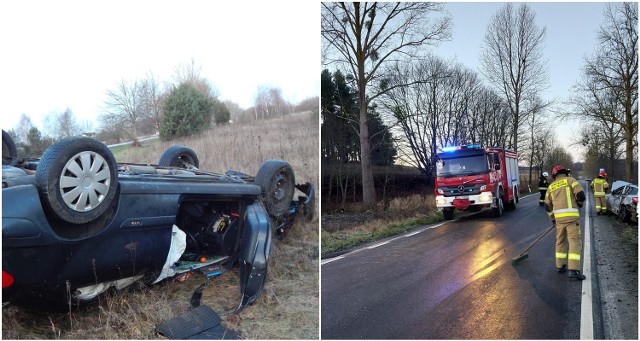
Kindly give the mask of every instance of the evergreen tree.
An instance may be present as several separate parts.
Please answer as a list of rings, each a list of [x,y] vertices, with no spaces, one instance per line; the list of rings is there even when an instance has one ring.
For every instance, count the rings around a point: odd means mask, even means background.
[[[331,75],[328,70],[324,70],[321,75],[321,95],[322,115],[321,140],[323,157],[323,161],[328,162],[339,162],[344,163],[358,160],[359,147],[357,131],[357,121],[354,120],[357,114],[357,109],[355,95],[354,91],[347,84],[344,76],[338,71]]]
[[[179,137],[188,136],[199,133],[208,128],[210,125],[213,113],[214,101],[210,96],[197,89],[188,82],[184,82],[170,92],[164,104],[164,112],[163,123],[160,130],[160,138],[164,140],[168,140]]]
[[[384,124],[380,116],[374,108],[370,108],[369,113],[369,123],[368,127],[371,139],[371,143],[372,151],[371,156],[373,165],[385,166],[393,164],[397,155],[397,152],[394,145],[392,135],[389,129],[389,127]]]

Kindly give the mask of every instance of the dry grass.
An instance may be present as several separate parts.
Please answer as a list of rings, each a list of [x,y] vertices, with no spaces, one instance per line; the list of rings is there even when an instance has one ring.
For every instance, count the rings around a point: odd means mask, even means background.
[[[192,292],[207,279],[202,276],[194,276],[181,283],[171,281],[154,286],[141,288],[134,285],[122,291],[107,293],[90,306],[67,313],[54,314],[29,311],[18,307],[4,307],[2,314],[2,339],[149,339],[160,338],[154,331],[156,325],[188,310]],[[246,308],[238,314],[223,315],[223,325],[237,331],[245,339],[319,339],[319,282],[318,217],[309,223],[297,222],[283,241],[275,241],[269,264],[267,283],[262,294],[253,305]],[[288,161],[295,170],[297,183],[310,181],[318,188],[318,119],[308,114],[296,114],[284,118],[250,123],[246,125],[215,127],[198,137],[169,142],[158,142],[117,153],[116,157],[119,162],[156,163],[164,150],[171,145],[183,145],[192,148],[197,154],[203,169],[220,172],[232,169],[254,175],[262,162],[268,159],[282,159]],[[202,301],[219,313],[231,311],[237,307],[240,299],[238,270],[235,269],[209,281],[211,285],[204,289]]]
[[[417,226],[434,223],[443,219],[441,214],[436,211],[434,195],[412,195],[407,197],[393,199],[386,204],[380,203],[372,210],[363,210],[359,205],[351,205],[342,213],[322,214],[322,229],[321,246],[322,254],[326,255],[374,240],[396,235],[412,229]]]

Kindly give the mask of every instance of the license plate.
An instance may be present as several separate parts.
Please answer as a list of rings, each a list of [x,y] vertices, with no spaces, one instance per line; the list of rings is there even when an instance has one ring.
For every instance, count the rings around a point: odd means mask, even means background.
[[[456,196],[455,199],[465,200],[469,200],[469,197],[467,196]]]

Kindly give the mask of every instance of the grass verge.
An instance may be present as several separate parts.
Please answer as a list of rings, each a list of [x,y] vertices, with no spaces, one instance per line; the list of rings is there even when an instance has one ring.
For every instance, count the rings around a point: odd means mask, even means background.
[[[434,197],[430,195],[413,195],[407,197],[395,198],[386,204],[380,204],[372,209],[365,210],[357,206],[352,206],[345,210],[337,213],[323,212],[322,219],[321,252],[323,256],[372,241],[404,233],[417,227],[436,223],[443,220],[442,214],[436,210]]]
[[[434,224],[443,220],[441,215],[432,214],[428,216],[410,219],[397,223],[392,224],[385,227],[386,221],[379,221],[379,228],[375,228],[371,230],[342,231],[331,233],[322,233],[322,254],[324,255],[342,250],[368,242],[401,234],[419,226]]]

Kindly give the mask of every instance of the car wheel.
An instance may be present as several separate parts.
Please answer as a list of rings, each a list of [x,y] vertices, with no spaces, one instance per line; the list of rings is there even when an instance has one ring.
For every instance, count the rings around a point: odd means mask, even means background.
[[[618,215],[617,215],[620,221],[627,222],[630,220],[630,216],[625,206],[621,205],[618,212]]]
[[[117,174],[117,166],[114,156],[106,145],[94,139],[82,137],[71,137],[54,144],[47,149],[40,160],[36,172],[35,180],[44,208],[66,222],[77,224],[83,224],[91,221],[101,216],[110,206],[116,196],[118,179]]]
[[[159,166],[172,167],[177,167],[181,168],[188,169],[192,167],[199,168],[199,162],[198,158],[196,154],[192,149],[182,146],[171,146],[164,152],[159,161]]]
[[[257,173],[254,182],[262,187],[262,197],[266,207],[267,211],[272,217],[279,218],[287,213],[291,204],[295,188],[295,178],[293,169],[287,162],[279,160],[269,160],[262,164]]]
[[[12,160],[17,157],[17,149],[15,144],[13,140],[9,134],[2,129],[2,164],[5,165],[11,164]]]

